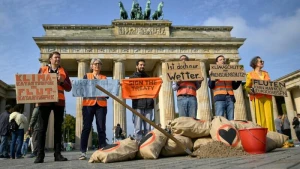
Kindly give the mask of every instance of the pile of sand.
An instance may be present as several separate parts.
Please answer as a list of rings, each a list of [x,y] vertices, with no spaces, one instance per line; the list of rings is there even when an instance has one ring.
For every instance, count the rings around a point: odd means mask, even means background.
[[[200,146],[200,148],[193,152],[192,155],[193,156],[199,158],[223,158],[227,157],[240,156],[249,155],[248,153],[243,150],[230,147],[221,142],[217,141],[213,141],[205,145]]]

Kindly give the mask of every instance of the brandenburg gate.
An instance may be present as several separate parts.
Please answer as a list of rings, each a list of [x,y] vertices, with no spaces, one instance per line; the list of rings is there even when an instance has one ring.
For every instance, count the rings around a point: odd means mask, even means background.
[[[103,63],[101,73],[114,79],[123,79],[131,75],[135,70],[135,64],[136,60],[141,58],[146,60],[146,72],[154,77],[160,77],[164,80],[158,97],[155,101],[155,122],[164,126],[175,117],[174,93],[171,87],[172,83],[167,81],[166,68],[165,62],[169,61],[178,60],[179,56],[183,54],[187,55],[191,60],[195,60],[200,62],[201,67],[204,79],[200,88],[197,92],[198,105],[197,118],[205,120],[210,120],[213,115],[210,106],[210,101],[207,76],[209,65],[215,63],[215,58],[219,55],[224,55],[230,62],[230,64],[238,64],[240,59],[238,51],[239,47],[244,44],[245,38],[231,37],[231,31],[234,27],[226,26],[173,26],[171,21],[165,20],[114,20],[111,25],[43,25],[45,31],[45,35],[41,37],[33,37],[40,50],[40,61],[42,65],[48,64],[48,56],[50,52],[57,51],[61,53],[61,64],[68,72],[71,77],[83,78],[84,74],[89,72],[89,63],[92,58],[100,58]],[[237,101],[235,105],[235,119],[242,120],[247,120],[247,115],[242,87],[240,86],[234,93]],[[120,123],[122,128],[126,131],[126,112],[124,107],[120,104],[114,101],[113,106],[113,125]],[[76,111],[76,147],[79,147],[82,127],[82,98],[77,98]],[[53,127],[48,129],[53,131]]]

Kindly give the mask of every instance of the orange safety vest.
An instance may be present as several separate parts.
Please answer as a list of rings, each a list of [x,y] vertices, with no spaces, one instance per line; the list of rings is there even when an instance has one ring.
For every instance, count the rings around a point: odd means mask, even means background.
[[[84,97],[83,100],[83,106],[93,106],[97,103],[99,106],[103,107],[107,107],[107,102],[106,97]],[[87,79],[91,80],[95,78],[94,77],[93,73],[87,73],[86,76],[87,74]],[[106,79],[106,76],[102,75],[98,75],[98,79]]]
[[[57,86],[58,88],[58,96],[59,100],[65,100],[64,89],[61,85],[58,84]],[[64,78],[64,79],[66,78],[66,74],[64,69],[61,67],[59,67],[57,72],[61,75],[60,76]],[[44,74],[48,74],[49,72],[49,66],[43,66],[42,68],[41,66],[41,71],[40,73]]]
[[[251,102],[255,97],[257,99],[262,97],[264,96],[270,99],[272,99],[272,97],[273,96],[264,94],[256,93],[254,95],[250,94],[250,98]],[[253,71],[249,72],[249,73],[251,77],[251,81],[252,79],[259,80],[263,80],[261,79],[260,79],[259,75],[254,71]],[[262,74],[264,77],[263,81],[264,80],[270,81],[270,78],[268,72],[264,71],[262,71]]]
[[[214,96],[219,95],[225,95],[229,94],[230,95],[234,95],[233,89],[232,86],[232,81],[216,81],[215,84],[215,88],[213,90]]]
[[[180,83],[179,87],[177,91],[177,96],[182,95],[191,95],[196,96],[196,86],[194,82],[185,81],[185,82]]]

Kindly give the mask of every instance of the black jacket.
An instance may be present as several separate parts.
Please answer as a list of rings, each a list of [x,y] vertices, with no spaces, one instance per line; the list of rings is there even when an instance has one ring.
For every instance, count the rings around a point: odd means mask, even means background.
[[[0,114],[0,135],[3,136],[8,136],[9,134],[9,129],[8,131],[9,126],[8,128],[9,122],[9,118],[10,114],[6,111]]]
[[[135,109],[154,109],[154,100],[150,98],[145,98],[143,99],[132,99],[132,108]],[[144,72],[136,72],[131,76],[129,77],[131,78],[145,78],[150,77]]]

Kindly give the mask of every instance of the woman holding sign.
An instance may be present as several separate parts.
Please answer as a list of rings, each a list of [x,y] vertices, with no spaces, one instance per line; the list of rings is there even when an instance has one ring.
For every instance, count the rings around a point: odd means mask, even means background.
[[[99,148],[102,148],[106,146],[106,125],[107,103],[107,97],[84,97],[83,100],[83,107],[82,111],[83,121],[83,127],[81,135],[81,142],[80,147],[81,151],[81,155],[78,160],[84,160],[88,157],[86,155],[88,139],[90,134],[91,129],[94,116],[95,116],[96,120],[97,129],[98,135]],[[91,80],[96,79],[102,80],[106,79],[106,76],[100,74],[102,63],[100,59],[95,58],[91,60],[90,67],[92,73],[88,73],[82,78]]]
[[[264,67],[264,62],[258,55],[251,60],[250,65],[253,69],[254,70],[248,73],[247,72],[247,77],[245,87],[246,91],[249,93],[253,108],[255,111],[256,120],[257,124],[258,124],[263,127],[268,128],[269,131],[275,131],[272,102],[272,96],[270,95],[262,94],[258,93],[254,93],[253,84],[252,85],[252,80],[263,80],[270,81],[269,73],[261,69]]]

